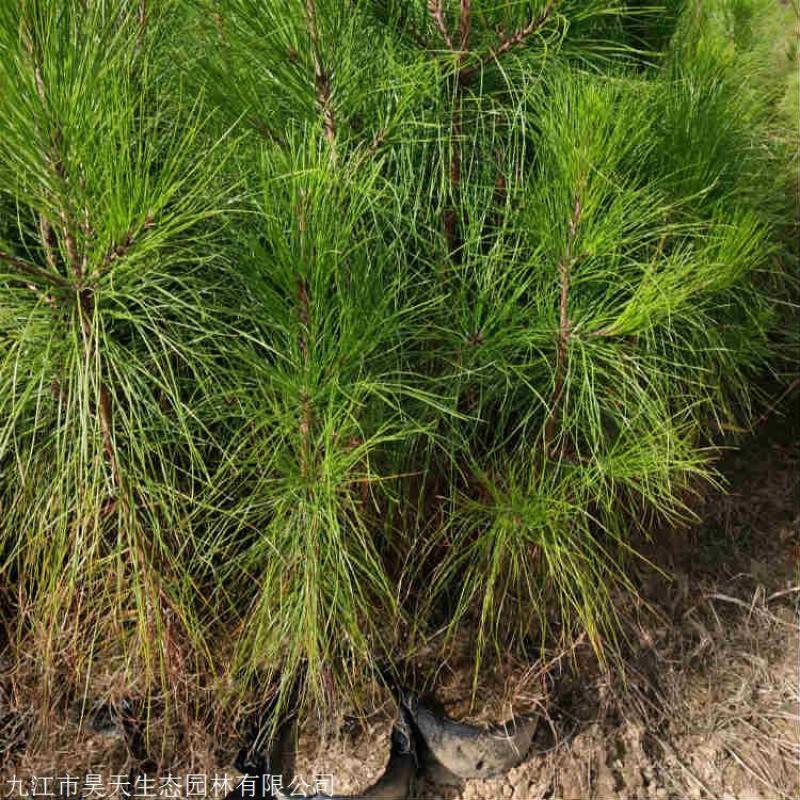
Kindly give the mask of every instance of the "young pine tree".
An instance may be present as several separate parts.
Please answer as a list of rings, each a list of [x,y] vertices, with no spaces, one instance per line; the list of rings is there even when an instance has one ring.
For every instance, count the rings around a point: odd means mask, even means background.
[[[135,8],[112,2],[79,3],[7,2],[0,7],[0,177],[3,219],[0,234],[0,574],[11,612],[8,629],[25,676],[41,678],[46,692],[39,709],[46,714],[64,686],[57,675],[85,688],[90,674],[106,692],[121,684],[130,693],[160,688],[177,695],[183,677],[208,671],[209,655],[198,585],[207,575],[190,525],[192,500],[224,445],[217,437],[221,368],[227,356],[220,346],[229,335],[224,257],[217,243],[225,221],[220,214],[230,181],[223,168],[227,152],[207,139],[207,109],[162,82],[162,43],[168,29],[152,18],[147,29]]]
[[[321,707],[368,704],[377,677],[401,666],[408,641],[443,625],[454,636],[474,636],[476,657],[516,648],[528,654],[585,633],[600,656],[615,639],[613,591],[631,589],[624,572],[637,532],[647,532],[655,519],[685,520],[695,480],[713,475],[710,446],[721,432],[746,425],[758,396],[757,378],[779,348],[787,274],[795,256],[783,242],[796,219],[786,176],[797,143],[786,123],[783,70],[775,68],[775,31],[783,21],[772,0],[672,0],[663,6],[608,0],[253,0],[49,3],[6,3],[0,12],[0,505],[0,562],[18,646],[41,641],[44,667],[70,665],[74,677],[105,668],[128,684],[168,690],[219,678],[220,700],[298,696]]]
[[[480,0],[263,2],[231,0],[207,7],[204,49],[189,68],[223,113],[248,135],[241,169],[254,197],[239,258],[253,286],[251,311],[267,350],[251,373],[252,464],[246,507],[236,506],[234,532],[218,536],[230,562],[246,569],[244,659],[269,681],[302,677],[318,702],[371,682],[373,661],[398,662],[393,633],[408,624],[424,635],[444,618],[453,635],[475,635],[478,658],[487,644],[528,648],[587,632],[599,655],[615,633],[612,589],[627,586],[624,567],[634,529],[646,531],[654,519],[684,520],[694,480],[712,475],[708,446],[716,433],[748,421],[755,378],[769,360],[786,262],[779,232],[792,213],[786,201],[786,142],[777,108],[783,84],[769,75],[769,33],[776,15],[767,2],[672,3],[660,8],[611,0],[491,3]],[[244,551],[237,531],[253,522]]]

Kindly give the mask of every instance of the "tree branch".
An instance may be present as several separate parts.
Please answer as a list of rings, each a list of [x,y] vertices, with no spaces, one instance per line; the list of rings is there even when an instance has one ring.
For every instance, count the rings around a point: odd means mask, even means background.
[[[58,212],[62,227],[68,260],[77,278],[82,278],[82,262],[78,255],[77,248],[69,217],[63,203],[58,205]],[[53,173],[62,188],[66,183],[66,177],[60,145],[61,135],[59,128],[55,127],[50,133],[51,140],[50,151],[44,154],[45,163]],[[24,45],[32,61],[36,88],[42,106],[45,110],[48,104],[45,86],[40,67],[36,59],[33,41],[30,36],[27,26],[23,25]],[[48,222],[46,230],[42,225],[43,243],[46,249],[52,244],[52,233]],[[50,252],[47,259],[50,260]],[[45,233],[49,234],[46,238]]]
[[[84,340],[85,357],[89,362],[94,345],[94,332],[91,322],[96,306],[96,300],[92,288],[85,285],[84,280],[87,261],[86,254],[81,255],[75,236],[74,218],[68,205],[63,202],[63,196],[56,205],[62,228],[67,258],[77,282],[78,296],[77,310]],[[100,375],[96,411],[100,425],[104,451],[110,466],[113,482],[118,491],[122,488],[122,479],[113,442],[113,414],[111,393]],[[55,125],[50,129],[51,149],[44,154],[45,164],[53,173],[62,191],[68,186],[62,151],[62,134],[59,126]],[[35,45],[27,26],[23,21],[22,32],[24,42],[33,66],[36,90],[44,111],[48,104],[46,88],[36,54]],[[67,280],[5,253],[0,253],[0,257],[17,268],[65,287],[71,286]],[[55,264],[55,242],[49,222],[41,216],[40,231],[48,263]],[[146,10],[145,0],[140,0],[141,24],[145,24]],[[84,224],[89,225],[88,213]]]
[[[490,63],[509,51],[523,44],[532,35],[538,31],[546,24],[555,8],[557,0],[550,0],[541,14],[529,21],[527,25],[519,29],[509,37],[504,37],[499,45],[490,49],[485,55],[480,58],[479,63],[462,71],[466,76],[471,76],[481,67]]]
[[[301,474],[307,478],[313,458],[312,447],[312,430],[314,419],[314,413],[310,398],[304,391],[301,396],[301,409],[299,430],[301,439],[300,460]],[[306,371],[308,370],[310,354],[308,339],[310,320],[310,303],[307,283],[301,279],[298,284],[299,315],[302,331],[300,338],[300,346]]]
[[[447,47],[450,51],[455,50],[452,39],[449,34],[444,16],[442,0],[428,0],[428,9],[435,26],[439,32]]]
[[[471,0],[460,0],[460,6],[457,49],[447,31],[441,0],[429,0],[428,8],[435,23],[451,51],[457,55],[457,71],[455,77],[455,88],[454,107],[451,120],[451,153],[449,175],[453,204],[444,212],[444,229],[451,257],[455,260],[460,259],[461,242],[459,238],[459,222],[457,210],[462,174],[462,161],[461,142],[463,119],[463,90],[469,80],[463,65],[469,49],[469,43],[472,25]]]
[[[56,244],[51,225],[49,221],[44,214],[39,214],[40,239],[44,250],[47,263],[50,269],[54,272],[58,273],[56,258],[55,254],[56,250]]]
[[[23,259],[21,259],[0,249],[0,260],[8,264],[29,277],[37,278],[51,284],[64,288],[69,286],[69,282],[59,274],[45,270]]]
[[[305,0],[305,12],[312,52],[317,103],[322,114],[325,134],[332,149],[335,145],[336,133],[336,122],[332,104],[332,92],[329,73],[324,66],[320,49],[315,0]]]
[[[143,223],[138,229],[130,228],[125,234],[120,242],[110,248],[104,257],[101,267],[101,274],[109,269],[113,262],[125,256],[140,235],[155,225],[153,215],[148,214]]]
[[[263,138],[266,140],[281,146],[285,146],[286,142],[285,138],[266,123],[251,115],[248,120],[253,129]]]
[[[378,21],[384,25],[392,27],[396,32],[406,37],[419,47],[425,50],[431,49],[430,43],[417,29],[409,15],[410,4],[405,4],[393,14],[387,7],[386,0],[372,0],[371,5],[372,12]]]
[[[456,260],[460,257],[461,243],[459,235],[458,215],[456,210],[460,193],[462,157],[461,148],[463,106],[460,88],[454,100],[455,106],[452,116],[451,129],[451,153],[449,177],[452,194],[452,205],[445,210],[445,233],[450,251],[450,255]]]
[[[107,384],[102,376],[98,376],[98,388],[95,409],[99,423],[104,452],[109,465],[114,486],[119,493],[122,488],[123,480],[114,444],[113,431],[113,413],[112,396]],[[88,365],[96,353],[95,344],[95,334],[92,322],[96,307],[96,300],[92,288],[87,286],[81,286],[78,293],[78,310],[84,347],[84,354]],[[123,500],[127,506],[127,501]]]
[[[471,0],[460,0],[459,40],[459,48],[463,55],[468,49],[471,30],[472,17],[471,14]]]
[[[560,294],[559,301],[559,330],[556,363],[556,376],[550,412],[545,428],[544,434],[545,454],[549,453],[555,435],[559,417],[559,409],[564,391],[567,366],[569,341],[571,330],[569,315],[570,269],[574,261],[573,251],[582,209],[580,198],[576,197],[573,211],[569,225],[566,250],[559,262]]]
[[[147,0],[140,0],[137,13],[138,27],[136,34],[136,48],[141,49],[143,37],[147,25],[148,15]]]

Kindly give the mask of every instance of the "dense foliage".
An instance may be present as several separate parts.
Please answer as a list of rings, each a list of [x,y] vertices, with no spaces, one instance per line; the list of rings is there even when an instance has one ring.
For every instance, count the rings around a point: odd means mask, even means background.
[[[409,642],[443,625],[453,635],[475,635],[477,657],[511,646],[530,655],[585,632],[601,658],[614,643],[614,591],[629,588],[624,570],[635,538],[659,519],[684,520],[697,479],[713,477],[711,445],[723,431],[748,426],[763,368],[780,369],[793,263],[792,160],[798,152],[785,83],[787,52],[778,33],[792,15],[770,0],[670,0],[664,8],[617,0],[226,0],[153,2],[5,0],[0,7],[0,566],[8,647],[50,685],[58,674],[79,691],[124,691],[234,701],[300,685],[315,702],[363,702],[376,673],[401,666]]]

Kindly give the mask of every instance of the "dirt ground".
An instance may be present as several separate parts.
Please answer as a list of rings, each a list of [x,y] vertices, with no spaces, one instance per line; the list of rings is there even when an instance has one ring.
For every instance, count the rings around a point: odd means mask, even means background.
[[[541,725],[530,756],[502,780],[466,780],[454,785],[422,782],[415,796],[421,799],[466,800],[509,798],[516,800],[637,800],[641,798],[712,798],[716,800],[796,800],[800,795],[800,642],[798,638],[800,587],[800,405],[796,401],[783,418],[772,418],[761,426],[756,437],[725,457],[720,466],[728,484],[728,493],[710,492],[699,510],[703,523],[687,530],[664,530],[642,548],[649,559],[673,577],[671,581],[645,565],[636,570],[642,599],[626,612],[626,676],[612,678],[581,665],[582,680],[565,671],[550,702],[550,721]]]
[[[641,548],[671,579],[642,563],[633,570],[642,597],[625,608],[625,676],[600,672],[586,653],[577,652],[577,668],[564,663],[549,700],[549,720],[540,724],[529,758],[503,779],[455,783],[420,781],[415,796],[421,800],[545,800],[692,798],[767,800],[800,798],[800,642],[797,637],[800,593],[800,397],[782,416],[774,415],[720,463],[729,492],[709,492],[698,511],[703,523],[683,530],[663,530]],[[130,756],[120,731],[101,715],[78,727],[67,719],[57,740],[44,749],[24,736],[31,714],[0,688],[0,797],[8,796],[7,776],[120,773],[131,768]],[[177,748],[185,756],[164,766],[164,772],[234,775],[231,752],[210,745],[207,731],[185,730]],[[383,763],[387,730],[384,724],[369,742],[357,735],[353,747],[336,750],[335,771],[366,779],[364,768]],[[498,685],[509,677],[498,675]]]
[[[320,737],[320,727],[312,722],[303,726],[299,732],[294,764],[294,772],[299,785],[314,785],[315,776],[328,775],[334,778],[333,789],[340,794],[356,794],[364,791],[378,780],[385,770],[389,757],[390,740],[394,717],[389,703],[359,725],[345,726],[336,736]]]

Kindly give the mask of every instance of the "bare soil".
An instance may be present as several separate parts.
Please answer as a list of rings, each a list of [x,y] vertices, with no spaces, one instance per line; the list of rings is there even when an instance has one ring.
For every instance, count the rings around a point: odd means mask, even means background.
[[[538,663],[533,664],[513,658],[506,658],[500,663],[493,657],[484,658],[476,675],[474,670],[475,654],[472,638],[465,637],[446,648],[434,641],[416,655],[410,669],[409,682],[420,694],[435,699],[436,704],[449,716],[460,721],[478,725],[508,721],[515,716],[541,709],[546,700],[543,678],[543,671]],[[447,657],[443,660],[440,653],[447,651]]]
[[[390,740],[394,717],[391,711],[395,707],[388,703],[367,719],[352,718],[343,721],[335,728],[312,719],[306,722],[299,731],[297,748],[295,755],[294,772],[300,786],[314,786],[318,777],[331,776],[332,789],[338,794],[348,795],[361,793],[378,780],[385,770],[390,755]]]

